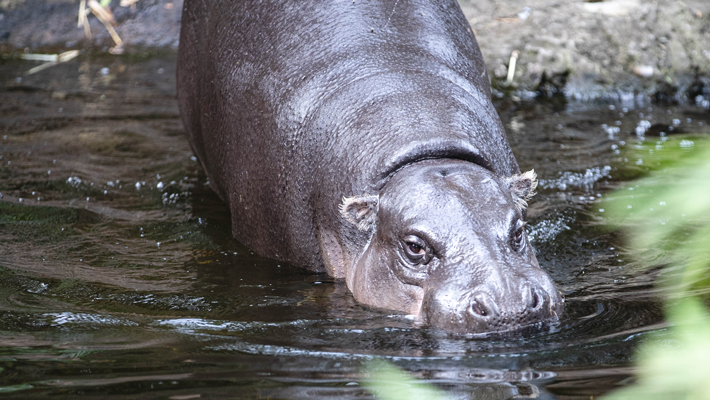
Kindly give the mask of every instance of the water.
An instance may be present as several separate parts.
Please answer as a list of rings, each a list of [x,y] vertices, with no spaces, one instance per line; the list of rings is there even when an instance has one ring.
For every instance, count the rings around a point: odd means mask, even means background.
[[[535,168],[541,178],[539,192],[529,209],[530,234],[542,267],[549,272],[567,299],[561,325],[549,331],[511,338],[459,338],[417,325],[405,316],[368,309],[356,303],[341,282],[255,255],[231,238],[228,211],[212,192],[183,135],[176,104],[173,56],[141,59],[84,57],[27,77],[21,74],[35,65],[17,60],[0,63],[0,378],[2,398],[164,398],[177,399],[253,397],[280,398],[369,397],[363,386],[363,362],[379,356],[448,391],[455,398],[497,399],[520,398],[587,399],[632,382],[634,349],[653,332],[665,329],[659,291],[652,286],[659,269],[646,269],[660,260],[632,260],[618,232],[608,230],[602,209],[605,195],[620,183],[639,175],[646,168],[626,150],[642,140],[656,140],[662,129],[707,134],[710,117],[703,103],[681,107],[632,103],[576,103],[502,100],[497,105],[522,169]]]

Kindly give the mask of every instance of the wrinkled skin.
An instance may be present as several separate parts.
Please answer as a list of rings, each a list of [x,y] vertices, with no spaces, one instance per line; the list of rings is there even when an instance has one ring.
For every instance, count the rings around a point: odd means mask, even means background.
[[[364,304],[414,314],[427,323],[454,332],[469,333],[513,330],[556,320],[563,301],[549,278],[539,267],[522,228],[526,205],[535,187],[534,173],[521,174],[492,103],[484,64],[471,29],[455,0],[429,1],[276,0],[230,1],[186,0],[184,6],[178,63],[178,100],[188,139],[215,191],[230,207],[233,236],[260,254],[344,279],[356,299]],[[427,254],[426,263],[406,264],[406,248],[417,250],[420,243]],[[511,235],[525,244],[521,249],[511,247]],[[441,167],[452,171],[445,177],[436,174]]]
[[[506,331],[557,318],[562,300],[547,274],[540,269],[524,230],[524,216],[506,182],[479,166],[457,160],[442,159],[419,162],[396,174],[380,194],[373,237],[351,270],[350,287],[356,299],[380,307],[406,310],[433,325],[458,333]]]

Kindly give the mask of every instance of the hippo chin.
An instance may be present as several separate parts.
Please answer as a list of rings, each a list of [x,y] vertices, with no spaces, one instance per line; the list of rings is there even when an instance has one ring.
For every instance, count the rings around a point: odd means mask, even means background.
[[[357,300],[371,306],[413,314],[426,323],[456,333],[504,332],[557,321],[563,300],[546,273],[540,269],[525,232],[526,209],[537,182],[533,171],[521,174],[492,103],[484,64],[473,34],[456,1],[392,0],[303,0],[223,1],[185,0],[178,63],[178,99],[189,142],[210,179],[212,189],[230,206],[233,236],[260,254],[343,279]]]

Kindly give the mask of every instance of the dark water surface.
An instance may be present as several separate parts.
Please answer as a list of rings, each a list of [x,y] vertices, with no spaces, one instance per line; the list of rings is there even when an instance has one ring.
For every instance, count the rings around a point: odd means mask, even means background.
[[[562,104],[558,101],[501,101],[498,106],[522,169],[536,168],[542,183],[530,208],[530,234],[542,267],[549,272],[567,299],[561,325],[549,331],[513,338],[459,338],[418,326],[405,316],[374,311],[355,303],[342,283],[255,255],[231,238],[228,211],[212,192],[183,135],[175,98],[174,56],[142,60],[102,57],[68,62],[18,80],[34,63],[7,60],[0,64],[0,362],[0,398],[256,398],[359,398],[371,396],[363,387],[363,363],[378,355],[449,392],[453,398],[499,399],[518,398],[589,399],[631,382],[633,351],[651,332],[665,329],[658,290],[652,286],[660,260],[633,261],[624,249],[620,235],[605,228],[603,201],[608,191],[645,170],[642,158],[629,159],[627,149],[641,141],[634,132],[639,129],[660,146],[679,142],[656,137],[660,131],[707,134],[710,121],[706,103],[682,107],[647,104],[632,97],[612,104]]]

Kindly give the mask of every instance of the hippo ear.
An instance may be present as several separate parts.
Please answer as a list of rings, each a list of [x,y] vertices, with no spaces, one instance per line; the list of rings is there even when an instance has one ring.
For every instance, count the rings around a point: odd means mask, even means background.
[[[339,207],[341,215],[348,221],[354,224],[362,231],[368,231],[376,224],[379,201],[379,195],[367,195],[347,197],[343,197],[343,202]]]
[[[534,170],[529,171],[506,178],[506,181],[515,201],[517,207],[522,213],[527,207],[527,202],[536,194],[535,190],[538,184],[537,176]]]

